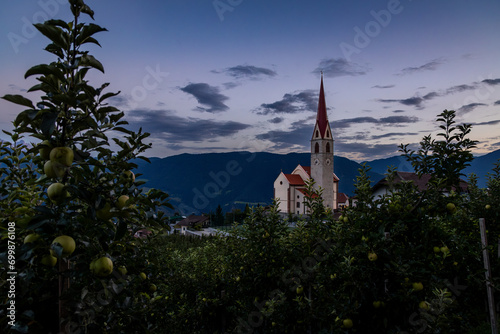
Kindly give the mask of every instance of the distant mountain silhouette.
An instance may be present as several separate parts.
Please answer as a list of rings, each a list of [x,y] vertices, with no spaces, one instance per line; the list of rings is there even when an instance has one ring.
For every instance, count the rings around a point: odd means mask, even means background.
[[[404,157],[400,156],[394,156],[387,158],[381,159],[365,162],[367,165],[371,167],[371,170],[382,175],[387,173],[389,167],[395,167],[398,171],[407,172],[412,172],[414,171],[412,166]]]
[[[471,165],[464,170],[464,174],[467,176],[472,173],[476,174],[479,177],[478,182],[479,187],[483,188],[486,187],[488,173],[491,173],[495,163],[500,160],[500,150],[496,150],[485,155],[476,157],[471,163]]]
[[[291,173],[298,164],[305,166],[310,166],[310,153],[293,153],[284,155],[267,153],[232,152],[230,153],[184,154],[162,158],[151,158],[151,165],[141,160],[135,161],[139,165],[137,173],[144,174],[138,178],[148,181],[144,187],[161,189],[170,194],[172,203],[176,211],[186,214],[215,211],[219,203],[226,212],[236,208],[243,209],[247,203],[251,206],[271,204],[274,194],[273,183],[280,172]],[[336,175],[340,178],[339,191],[353,197],[355,181],[361,164],[343,157],[335,156],[334,161],[334,168]],[[389,158],[366,162],[371,168],[370,176],[373,183],[379,181],[387,171],[387,166],[395,166],[400,171],[413,171],[411,166],[401,155]],[[500,150],[475,158],[470,167],[465,170],[466,175],[473,172],[479,176],[479,185],[483,188],[486,184],[486,174],[492,170],[494,162],[500,159]]]
[[[485,155],[475,157],[470,166],[466,168],[463,172],[465,176],[464,179],[468,178],[469,174],[473,173],[478,176],[478,185],[482,188],[486,187],[487,179],[487,174],[491,172],[495,164],[500,158],[500,150],[496,150]],[[402,156],[395,156],[393,157],[366,162],[366,164],[370,166],[372,171],[379,174],[384,174],[387,172],[388,166],[396,167],[398,171],[409,172],[414,172],[413,168],[409,162]]]
[[[223,207],[224,211],[229,211],[235,208],[244,208],[247,203],[251,206],[271,204],[274,194],[273,183],[280,172],[291,173],[298,164],[305,166],[310,166],[310,153],[293,153],[285,155],[266,153],[233,152],[231,153],[185,154],[163,158],[151,158],[151,165],[141,160],[135,161],[139,166],[137,172],[143,174],[140,178],[147,181],[145,187],[162,189],[170,194],[172,203],[177,211],[187,214],[214,211],[219,204]],[[351,196],[354,192],[354,185],[360,164],[344,157],[334,156],[334,167],[336,175],[340,178],[339,190]],[[382,176],[372,172],[373,179],[380,179]]]

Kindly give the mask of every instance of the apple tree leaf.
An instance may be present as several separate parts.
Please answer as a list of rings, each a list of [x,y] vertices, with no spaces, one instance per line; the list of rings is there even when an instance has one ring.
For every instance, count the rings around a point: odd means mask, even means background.
[[[58,27],[47,23],[38,23],[33,25],[44,35],[48,38],[56,45],[64,49],[68,49],[68,43],[69,38],[68,34]]]
[[[16,104],[21,105],[35,109],[33,104],[32,101],[20,95],[16,95],[6,94],[8,95],[4,95],[2,98],[6,100]]]
[[[86,54],[80,58],[80,65],[83,66],[87,66],[95,68],[104,73],[104,67],[94,56]]]
[[[51,113],[47,113],[43,114],[40,128],[43,134],[47,137],[51,136],[55,129],[56,123],[57,117],[58,119],[58,115],[57,113],[49,112]]]

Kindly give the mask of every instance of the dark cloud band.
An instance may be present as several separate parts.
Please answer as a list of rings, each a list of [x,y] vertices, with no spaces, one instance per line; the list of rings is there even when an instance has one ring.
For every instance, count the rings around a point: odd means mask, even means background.
[[[133,128],[139,129],[141,127],[146,129],[151,133],[153,137],[158,137],[166,140],[170,143],[191,142],[201,142],[220,137],[229,137],[234,135],[240,131],[252,127],[248,124],[232,121],[218,121],[194,118],[186,118],[180,117],[170,110],[132,110],[127,113],[127,118],[134,119],[130,122]]]
[[[229,109],[227,105],[224,104],[225,101],[229,99],[227,96],[220,94],[220,91],[218,87],[212,86],[206,83],[192,83],[188,85],[179,89],[184,92],[193,95],[200,104],[205,106],[209,108],[197,107],[196,110],[201,111],[213,113],[225,111]]]

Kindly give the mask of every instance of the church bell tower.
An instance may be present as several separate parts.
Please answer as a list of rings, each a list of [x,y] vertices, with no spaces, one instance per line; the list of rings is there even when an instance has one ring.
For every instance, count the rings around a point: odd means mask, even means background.
[[[323,75],[321,75],[321,82],[318,106],[316,122],[311,141],[311,176],[314,180],[316,190],[320,187],[323,189],[323,203],[325,208],[336,209],[335,200],[336,195],[334,192],[334,175],[333,171],[334,143],[330,126],[328,121],[325,97],[323,85]]]

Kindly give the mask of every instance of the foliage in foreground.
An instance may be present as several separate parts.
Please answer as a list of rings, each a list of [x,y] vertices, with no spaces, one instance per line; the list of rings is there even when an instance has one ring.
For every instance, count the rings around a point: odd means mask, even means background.
[[[328,216],[300,223],[291,232],[277,214],[276,207],[255,210],[242,227],[235,228],[233,235],[192,241],[194,246],[187,249],[176,246],[188,242],[179,236],[158,238],[147,244],[159,254],[157,266],[164,274],[166,280],[153,280],[159,289],[151,297],[156,310],[150,321],[172,333],[346,333],[351,331],[361,333],[463,333],[482,325],[488,310],[484,308],[486,295],[477,217],[487,217],[490,240],[497,240],[500,235],[498,227],[499,207],[489,203],[498,203],[500,187],[492,188],[500,179],[497,167],[490,180],[488,193],[471,185],[471,192],[484,194],[472,200],[469,194],[435,195],[432,201],[424,201],[411,183],[394,184],[394,191],[385,196],[348,209],[338,219]],[[369,183],[366,166],[358,179],[358,189]],[[499,273],[500,262],[493,256],[493,273]],[[449,203],[455,204],[455,210],[449,210]]]
[[[143,228],[164,229],[165,219],[161,208],[168,206],[168,194],[155,190],[146,192],[140,187],[143,182],[135,179],[133,158],[147,159],[141,155],[152,145],[144,143],[149,135],[141,130],[133,132],[125,128],[124,113],[108,104],[109,99],[119,93],[106,92],[107,83],[97,87],[90,85],[86,75],[92,70],[104,71],[102,64],[84,49],[87,43],[99,45],[94,34],[107,30],[95,24],[82,22],[85,15],[93,18],[93,11],[81,0],[70,0],[69,4],[74,17],[72,21],[52,20],[34,25],[51,43],[44,49],[57,58],[52,63],[32,66],[26,73],[25,78],[35,76],[38,83],[27,91],[36,92],[42,97],[37,103],[21,95],[4,95],[3,99],[24,107],[13,123],[15,128],[13,133],[5,132],[12,140],[0,144],[0,177],[2,184],[0,191],[0,216],[2,237],[0,258],[5,269],[1,274],[1,326],[23,333],[39,333],[74,332],[83,328],[91,332],[102,331],[116,321],[109,317],[114,312],[123,316],[118,318],[122,326],[138,321],[142,308],[135,293],[141,281],[124,282],[120,274],[125,266],[141,268],[147,265],[145,258],[137,258],[138,248],[133,234]],[[121,313],[123,308],[106,301],[118,291],[124,291],[111,300],[127,307],[128,311]],[[15,278],[15,299],[7,297],[13,286],[8,282]],[[15,318],[6,308],[15,300]],[[118,150],[112,149],[112,142]]]
[[[477,219],[486,218],[491,245],[500,237],[500,165],[496,165],[489,177],[487,190],[478,188],[473,176],[467,193],[456,193],[459,175],[471,158],[470,150],[476,143],[466,138],[471,126],[454,126],[454,111],[445,111],[437,117],[443,131],[437,140],[425,137],[416,153],[402,145],[401,150],[420,175],[432,173],[429,190],[420,193],[412,183],[395,183],[395,170],[388,170],[390,191],[381,198],[373,199],[366,165],[361,171],[356,184],[357,206],[348,208],[337,219],[323,209],[319,193],[307,201],[312,215],[292,230],[280,218],[276,203],[268,209],[258,208],[227,236],[199,239],[163,234],[161,206],[168,204],[166,194],[156,191],[145,193],[130,172],[135,166],[130,160],[141,156],[149,146],[143,143],[147,133],[134,133],[124,128],[123,113],[105,102],[116,93],[105,93],[106,85],[91,87],[85,77],[90,69],[103,70],[102,64],[80,48],[87,43],[99,44],[93,36],[104,29],[92,23],[79,23],[80,14],[94,15],[82,0],[68,0],[75,19],[71,22],[52,20],[36,26],[51,42],[46,49],[57,57],[57,61],[29,69],[25,76],[36,75],[39,83],[29,90],[42,92],[41,102],[35,103],[20,95],[7,95],[5,99],[28,108],[16,117],[12,142],[1,144],[0,189],[1,248],[7,250],[11,241],[15,245],[16,295],[16,328],[11,327],[6,313],[8,298],[2,298],[1,329],[27,333],[56,333],[60,330],[75,333],[456,333],[480,328],[486,316],[484,278]],[[74,162],[59,161],[46,154],[61,146],[74,152]],[[51,240],[63,234],[76,240],[76,249],[66,257],[64,246]],[[111,271],[96,270],[96,260],[107,257],[114,265]],[[132,237],[135,231],[146,226],[154,232],[145,240]],[[0,294],[7,297],[9,273],[3,270]],[[125,137],[112,139],[120,149],[116,152],[111,151],[108,136],[119,131]],[[47,189],[54,183],[63,184],[58,197],[50,196]],[[22,142],[26,133],[36,140],[34,146]],[[499,273],[499,259],[492,256],[493,272]],[[6,251],[0,257],[6,269],[10,253]],[[15,234],[9,234],[10,222],[15,222]],[[313,184],[309,184],[309,192],[314,193]],[[126,195],[130,201],[119,202]],[[48,161],[55,165],[46,169]]]

